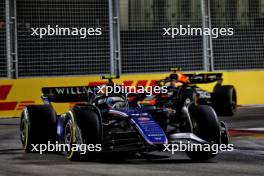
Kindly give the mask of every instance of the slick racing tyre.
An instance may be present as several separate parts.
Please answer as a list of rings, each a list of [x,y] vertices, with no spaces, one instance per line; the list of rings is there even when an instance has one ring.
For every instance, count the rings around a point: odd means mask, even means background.
[[[193,133],[202,139],[206,141],[211,145],[212,144],[216,144],[220,145],[221,141],[220,134],[221,133],[220,128],[220,123],[214,111],[210,106],[204,105],[200,105],[198,106],[194,106],[190,107],[190,113],[193,129]],[[214,151],[209,151],[205,150],[207,151],[188,151],[186,152],[187,154],[192,160],[201,161],[207,160],[216,156],[216,154],[214,154]]]
[[[49,105],[30,105],[32,106],[27,106],[23,111],[21,115],[20,126],[20,136],[23,148],[26,152],[32,152],[32,148],[34,144],[47,144],[49,140],[50,143],[55,143],[57,137],[56,132],[56,114],[53,108]]]
[[[65,151],[65,154],[68,160],[75,161],[77,160],[86,159],[88,155],[96,152],[100,151],[102,134],[102,124],[100,116],[95,112],[92,110],[88,109],[84,107],[74,107],[73,109],[69,111],[66,117],[64,125],[64,142],[66,145],[70,146],[70,150],[69,151]],[[92,145],[95,147],[93,152],[86,150],[84,151],[83,147],[86,147],[90,145]],[[78,147],[82,147],[82,151],[80,148]]]
[[[237,96],[235,88],[231,85],[227,85],[221,86],[219,85],[214,88],[213,99],[213,106],[219,116],[232,116],[236,110],[237,104]]]

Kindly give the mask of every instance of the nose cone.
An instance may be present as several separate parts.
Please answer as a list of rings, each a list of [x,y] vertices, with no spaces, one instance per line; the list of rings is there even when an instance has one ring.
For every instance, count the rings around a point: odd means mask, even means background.
[[[130,119],[133,124],[134,124],[141,135],[145,140],[147,142],[150,144],[164,144],[168,143],[167,137],[166,136],[163,130],[157,122],[147,113],[140,113],[136,114],[132,114]]]

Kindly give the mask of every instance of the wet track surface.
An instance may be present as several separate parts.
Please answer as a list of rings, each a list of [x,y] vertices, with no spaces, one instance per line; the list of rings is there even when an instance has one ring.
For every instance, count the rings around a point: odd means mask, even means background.
[[[26,154],[21,148],[21,144],[19,138],[19,119],[0,119],[0,175],[8,175],[12,176],[19,175],[35,176],[50,175],[121,175],[138,175],[182,175],[186,176],[193,175],[199,176],[214,175],[240,175],[254,175],[259,176],[264,175],[264,108],[259,107],[255,108],[240,108],[234,117],[220,117],[220,119],[226,121],[230,129],[231,137],[231,142],[235,145],[235,150],[231,152],[220,152],[217,157],[207,162],[193,162],[189,160],[185,153],[177,153],[173,155],[162,152],[155,152],[147,154],[130,159],[122,160],[112,156],[101,158],[91,161],[73,162],[67,161],[63,155],[55,154]]]

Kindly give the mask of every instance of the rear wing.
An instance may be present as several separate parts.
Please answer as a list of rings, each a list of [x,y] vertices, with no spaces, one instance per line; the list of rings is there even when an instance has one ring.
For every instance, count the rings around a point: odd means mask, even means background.
[[[97,87],[95,86],[73,86],[69,87],[43,87],[42,90],[42,98],[44,102],[55,102],[59,103],[68,102],[78,102],[89,101],[89,97],[93,95],[94,95],[95,91]]]
[[[194,84],[205,83],[210,83],[218,81],[221,81],[222,79],[222,73],[203,73],[197,74],[193,73],[195,74],[183,74],[188,77],[189,82]]]

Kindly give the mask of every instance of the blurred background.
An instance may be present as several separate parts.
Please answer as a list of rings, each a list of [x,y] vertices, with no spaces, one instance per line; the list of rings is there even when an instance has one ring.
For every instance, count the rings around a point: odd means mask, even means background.
[[[0,0],[0,78],[13,78],[47,76],[81,75],[107,74],[113,72],[132,73],[167,72],[173,67],[180,67],[185,71],[210,71],[264,69],[264,0],[132,0],[24,0]],[[102,35],[83,39],[73,36],[49,36],[41,39],[36,36],[31,36],[31,27],[46,27],[47,25],[65,27],[102,27]],[[195,27],[203,27],[234,28],[234,36],[221,36],[215,39],[201,36],[178,36],[174,39],[163,36],[163,27],[179,27],[179,25]]]
[[[121,75],[121,79],[116,81],[130,83],[135,85],[143,83],[148,85],[155,80],[164,78],[172,68],[179,67],[185,72],[223,72],[224,84],[233,84],[237,90],[239,104],[264,104],[264,96],[263,92],[264,78],[264,0],[0,0],[0,116],[18,116],[22,108],[29,104],[41,103],[41,87],[50,86],[66,86],[98,84],[101,75],[111,74],[116,75]],[[64,28],[102,28],[102,35],[89,36],[84,39],[77,36],[46,36],[42,38],[32,34],[32,28],[40,28],[49,26],[53,27],[58,26]],[[177,36],[173,38],[163,35],[163,28],[179,28],[181,24],[183,27],[202,28],[233,28],[234,34],[230,36],[220,36],[216,38],[210,36],[193,35]],[[213,88],[205,84],[204,89]]]

